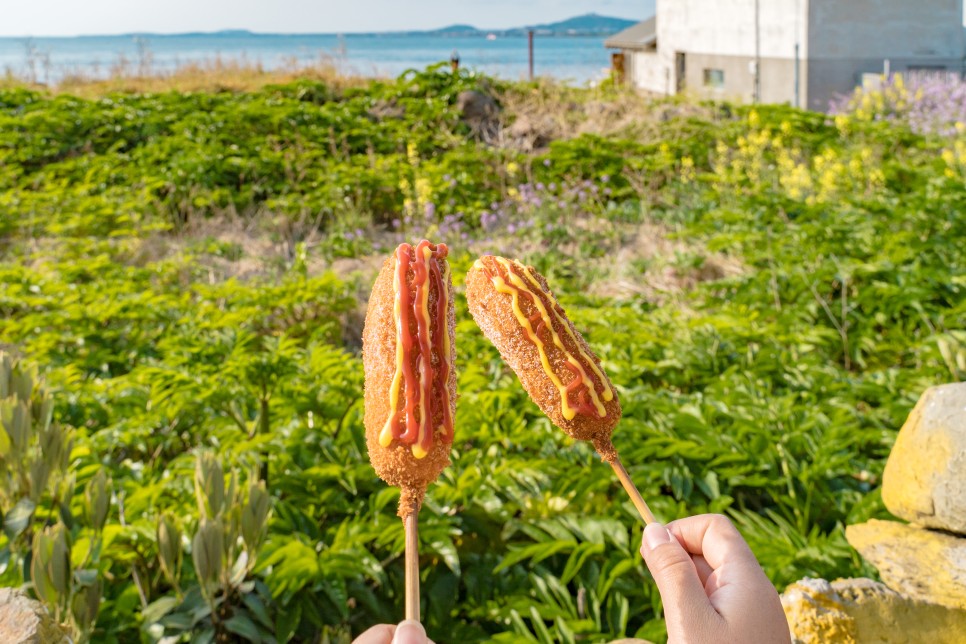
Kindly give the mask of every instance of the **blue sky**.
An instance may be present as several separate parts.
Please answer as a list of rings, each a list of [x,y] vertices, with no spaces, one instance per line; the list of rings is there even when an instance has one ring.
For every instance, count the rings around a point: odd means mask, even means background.
[[[589,12],[641,20],[653,11],[654,0],[3,0],[0,21],[0,36],[48,36],[94,34],[112,34],[141,31],[167,33],[229,29],[247,29],[260,32],[318,33],[398,30],[434,28],[456,23],[468,23],[483,28],[502,28],[554,21]]]

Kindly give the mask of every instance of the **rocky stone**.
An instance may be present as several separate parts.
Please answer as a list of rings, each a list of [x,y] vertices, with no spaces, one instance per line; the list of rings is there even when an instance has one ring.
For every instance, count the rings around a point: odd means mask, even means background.
[[[966,534],[966,383],[954,383],[931,388],[924,393],[901,429],[887,462],[883,476],[882,497],[886,506],[894,515],[920,525]]]
[[[882,579],[891,589],[913,598],[953,608],[966,609],[966,539],[944,533],[891,521],[871,520],[866,523],[846,527],[846,539],[868,561],[877,568]]]
[[[19,589],[4,588],[0,590],[0,642],[7,644],[70,644],[70,639],[67,633],[54,619],[40,602],[30,598]]]
[[[499,128],[498,118],[499,114],[499,106],[493,98],[487,94],[476,90],[466,90],[457,95],[456,106],[460,112],[463,120],[473,129],[476,134],[486,137],[494,136]]]
[[[503,131],[504,138],[520,149],[530,151],[547,146],[553,140],[556,127],[551,118],[547,117],[536,118],[521,113],[510,126]]]
[[[810,579],[806,578],[788,587],[782,597],[782,603],[788,620],[793,642],[797,644],[823,644],[829,642],[840,644],[910,644],[924,642],[935,644],[951,644],[963,641],[963,634],[966,630],[966,612],[906,597],[871,579],[848,579],[829,582],[823,579]]]

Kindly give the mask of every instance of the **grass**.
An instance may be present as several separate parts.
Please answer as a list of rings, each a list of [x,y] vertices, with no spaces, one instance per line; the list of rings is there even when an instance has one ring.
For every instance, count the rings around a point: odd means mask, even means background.
[[[425,237],[450,243],[457,287],[459,404],[452,466],[429,491],[421,523],[424,620],[436,641],[605,641],[624,636],[665,639],[659,596],[636,550],[641,528],[620,487],[588,446],[569,441],[542,416],[466,314],[460,277],[483,251],[519,257],[543,271],[617,386],[625,415],[613,438],[633,478],[661,519],[721,511],[735,520],[778,589],[804,576],[875,575],[844,540],[844,525],[887,515],[877,491],[894,433],[925,387],[966,376],[966,311],[963,294],[966,178],[962,139],[916,133],[900,120],[883,122],[846,114],[833,118],[789,108],[644,100],[615,90],[509,83],[434,67],[393,80],[268,79],[227,91],[175,91],[165,78],[127,93],[92,84],[88,95],[8,86],[0,92],[0,331],[6,351],[39,368],[72,448],[64,460],[45,464],[37,429],[22,460],[2,450],[4,585],[22,585],[54,546],[70,549],[74,574],[57,589],[55,568],[36,568],[51,584],[43,600],[62,609],[79,641],[346,641],[373,623],[400,620],[403,534],[394,510],[398,493],[374,478],[363,444],[360,324],[374,273],[396,243]],[[490,138],[461,120],[455,97],[468,88],[489,92],[503,108]],[[105,489],[112,491],[103,522],[94,519]]]

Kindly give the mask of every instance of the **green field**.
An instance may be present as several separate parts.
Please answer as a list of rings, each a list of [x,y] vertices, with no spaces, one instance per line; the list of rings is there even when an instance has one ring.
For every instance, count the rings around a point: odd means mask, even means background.
[[[543,271],[617,387],[625,415],[613,438],[632,476],[660,519],[717,511],[734,519],[778,589],[802,577],[875,576],[844,540],[844,525],[886,514],[878,492],[883,464],[899,427],[925,387],[966,378],[966,134],[919,135],[906,125],[861,114],[833,117],[786,108],[644,100],[614,89],[576,90],[545,84],[512,84],[433,68],[389,81],[347,83],[304,80],[246,90],[74,95],[9,86],[0,90],[0,344],[8,356],[0,386],[5,436],[0,436],[0,585],[18,586],[33,578],[35,591],[83,641],[346,641],[372,624],[402,619],[403,531],[395,512],[398,494],[375,477],[364,450],[360,340],[366,297],[381,261],[401,241],[448,242],[457,292],[459,399],[452,465],[430,489],[420,520],[424,620],[436,642],[599,642],[635,635],[661,642],[665,637],[659,595],[638,553],[642,526],[617,481],[588,444],[576,444],[550,425],[467,315],[461,277],[484,251],[518,257]],[[501,104],[499,128],[475,128],[460,119],[456,96],[480,88]],[[24,378],[33,367],[46,382],[43,390]]]

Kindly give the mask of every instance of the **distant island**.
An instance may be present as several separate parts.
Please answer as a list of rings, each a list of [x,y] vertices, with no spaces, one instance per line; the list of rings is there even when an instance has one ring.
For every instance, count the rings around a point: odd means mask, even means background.
[[[583,15],[556,22],[536,25],[531,25],[507,29],[498,29],[492,30],[480,29],[470,25],[453,25],[431,31],[407,32],[416,35],[456,36],[464,37],[469,36],[483,36],[492,34],[498,36],[521,36],[532,30],[538,35],[545,36],[604,36],[616,33],[636,24],[635,20],[604,16],[593,13]]]
[[[604,16],[594,13],[589,13],[557,22],[503,29],[483,29],[467,24],[456,24],[437,29],[378,32],[352,32],[351,35],[379,36],[489,37],[515,37],[524,36],[531,30],[540,36],[609,36],[633,25],[639,21],[621,18]],[[176,37],[232,38],[289,35],[350,35],[329,33],[309,34],[279,34],[249,31],[244,29],[232,29],[213,32],[197,32],[162,34],[144,32],[121,34],[126,36],[155,38]],[[653,14],[653,2],[645,2],[641,20]],[[81,36],[87,38],[93,36]]]

